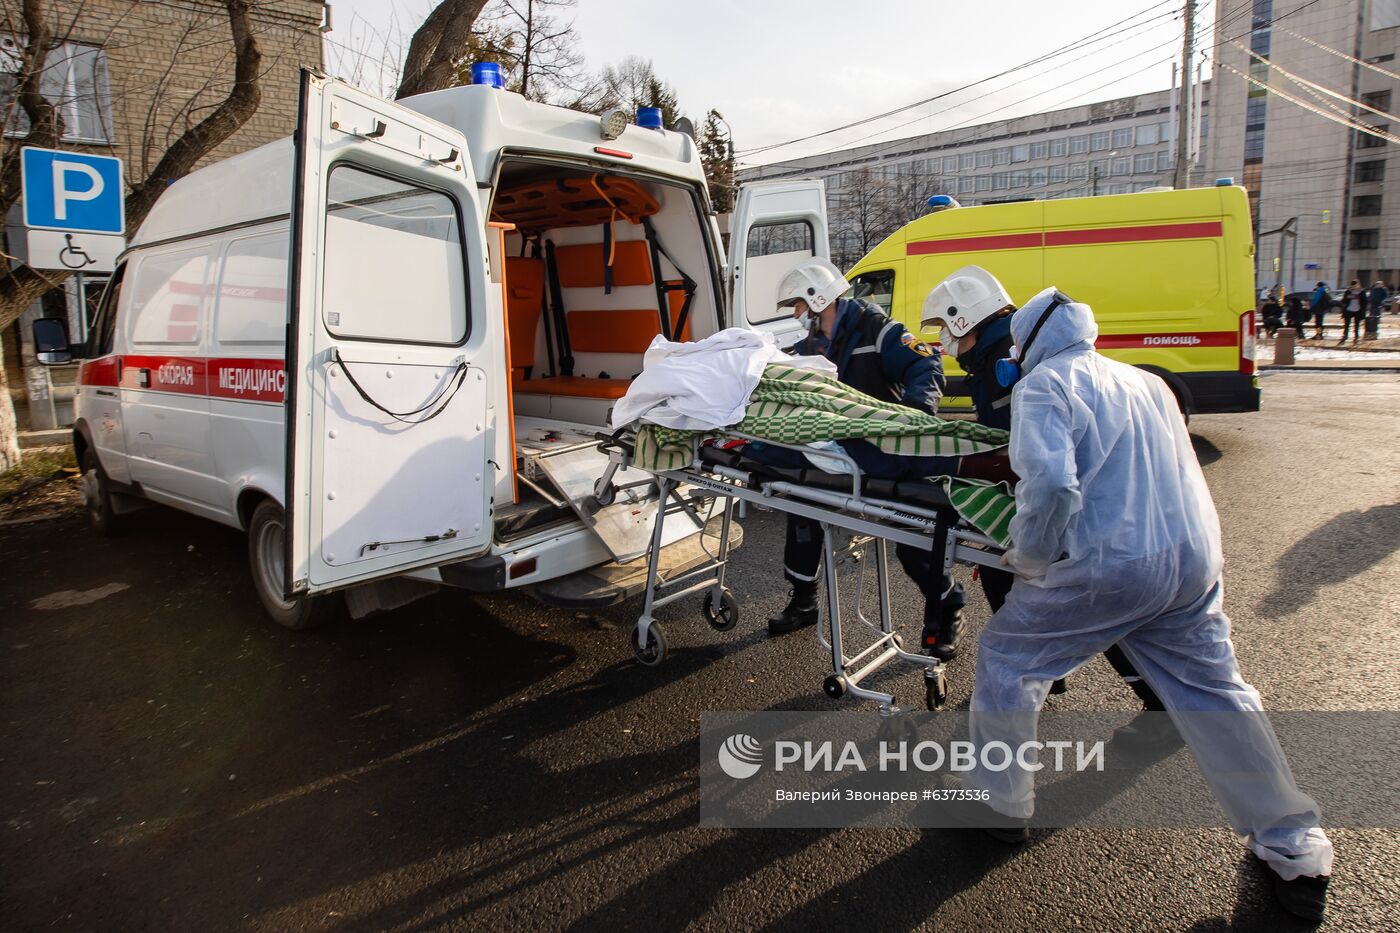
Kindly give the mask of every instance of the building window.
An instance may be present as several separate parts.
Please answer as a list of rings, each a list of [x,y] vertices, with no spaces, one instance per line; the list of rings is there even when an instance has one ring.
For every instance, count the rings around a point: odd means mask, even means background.
[[[1361,162],[1356,163],[1355,179],[1358,183],[1383,181],[1385,173],[1385,163],[1382,159],[1373,161]]]
[[[1377,249],[1379,245],[1379,229],[1359,229],[1350,231],[1349,247],[1354,250],[1368,250]]]
[[[1030,172],[1030,183],[1032,187],[1041,187],[1046,184],[1047,174],[1045,169],[1035,169]]]
[[[996,173],[993,177],[993,190],[1006,190],[1009,186],[1009,173]]]
[[[1011,151],[1009,147],[1004,147],[994,150],[994,154],[995,164],[1000,165],[1004,165],[1009,164],[1012,160],[1011,155]]]
[[[1157,153],[1157,167],[1158,171],[1166,171],[1173,169],[1173,160],[1172,153],[1168,150],[1164,150]]]
[[[1019,144],[1011,147],[1011,153],[1010,158],[1012,162],[1024,162],[1029,160],[1030,156],[1030,147],[1026,144]]]
[[[958,157],[959,161],[959,171],[967,171],[974,168],[974,153],[960,153]]]
[[[1111,185],[1107,186],[1106,193],[1110,195],[1116,195],[1129,193],[1131,187],[1127,184],[1120,183],[1116,183]]]
[[[1158,143],[1157,128],[1156,124],[1144,124],[1135,128],[1135,141],[1138,146],[1152,145]]]
[[[1353,198],[1353,208],[1352,212],[1354,216],[1377,216],[1381,214],[1382,204],[1382,195],[1362,195]]]
[[[958,170],[958,156],[945,156],[942,160],[942,169],[945,174],[955,174]]]
[[[1133,165],[1133,169],[1136,174],[1144,174],[1153,173],[1156,168],[1156,153],[1142,153],[1134,156]]]
[[[1129,148],[1133,146],[1134,133],[1134,129],[1130,128],[1121,128],[1113,130],[1113,149],[1119,149]]]
[[[1111,165],[1111,174],[1115,176],[1128,175],[1131,171],[1132,160],[1127,156],[1113,158]]]
[[[975,180],[970,177],[964,177],[959,180],[959,193],[963,195],[973,194],[975,188]]]
[[[1077,181],[1085,180],[1088,176],[1088,168],[1086,163],[1082,162],[1078,162],[1070,165],[1069,170],[1069,176],[1070,180]]]
[[[41,93],[59,110],[64,122],[63,142],[110,144],[112,123],[106,53],[100,48],[65,41],[49,52],[40,82]],[[18,63],[23,56],[22,45],[12,36],[0,34],[0,109],[14,115],[6,121],[5,136],[24,137],[30,130],[28,118],[15,99],[18,86]]]
[[[1090,173],[1104,178],[1108,173],[1108,160],[1102,159],[1091,160],[1090,165]]]
[[[1047,157],[1048,153],[1048,143],[1044,142],[1038,142],[1030,144],[1030,155],[1031,159],[1043,159]]]
[[[1368,106],[1384,112],[1390,112],[1392,94],[1390,90],[1384,90],[1363,94],[1361,97],[1362,102]]]
[[[976,153],[976,164],[978,168],[990,167],[993,162],[993,152],[990,150],[983,150]]]
[[[1090,140],[1088,135],[1082,135],[1071,138],[1070,143],[1070,152],[1074,154],[1088,153]]]
[[[1387,140],[1368,133],[1357,131],[1357,149],[1363,149],[1376,148],[1386,146]],[[1377,124],[1374,129],[1384,132],[1389,132],[1389,124]]]
[[[1049,145],[1050,155],[1053,157],[1062,157],[1068,155],[1068,140],[1064,138],[1058,138],[1050,141]]]
[[[988,175],[981,175],[976,178],[976,191],[981,192],[990,191],[992,186],[992,178]]]
[[[1063,183],[1067,178],[1066,166],[1062,165],[1056,165],[1049,168],[1048,181],[1053,184],[1058,183]]]
[[[1028,184],[1028,175],[1024,172],[1012,173],[1011,180],[1011,184],[1013,188],[1025,188]]]
[[[1091,151],[1103,151],[1108,150],[1111,146],[1112,134],[1107,131],[1100,131],[1092,134],[1090,142],[1090,147]]]

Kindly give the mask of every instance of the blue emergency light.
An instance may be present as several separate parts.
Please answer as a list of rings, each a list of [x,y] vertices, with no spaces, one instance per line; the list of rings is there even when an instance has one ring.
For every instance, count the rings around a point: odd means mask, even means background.
[[[656,107],[639,107],[637,111],[637,126],[658,131],[664,129],[662,110]]]
[[[1224,187],[1233,186],[1235,183],[1234,177],[1225,177],[1217,178],[1214,183],[1216,187]]]
[[[497,88],[505,88],[504,77],[499,64],[494,62],[476,62],[471,65],[471,84],[476,85],[482,85]]]
[[[926,205],[933,210],[936,211],[960,207],[959,201],[949,195],[942,194],[929,197],[926,202]]]

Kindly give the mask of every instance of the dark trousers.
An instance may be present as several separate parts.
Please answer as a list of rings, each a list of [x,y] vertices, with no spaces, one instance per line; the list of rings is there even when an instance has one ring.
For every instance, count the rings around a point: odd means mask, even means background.
[[[1361,329],[1365,319],[1365,315],[1361,313],[1343,315],[1343,329],[1341,339],[1342,343],[1346,341],[1349,329],[1354,341],[1359,341],[1361,334]]]
[[[1148,684],[1140,676],[1117,644],[1104,651],[1104,655],[1114,669],[1139,698],[1147,711],[1161,712],[1165,709],[1160,699]],[[1002,607],[1014,581],[1014,575],[1007,571],[981,567],[979,573],[984,593],[994,613]]]

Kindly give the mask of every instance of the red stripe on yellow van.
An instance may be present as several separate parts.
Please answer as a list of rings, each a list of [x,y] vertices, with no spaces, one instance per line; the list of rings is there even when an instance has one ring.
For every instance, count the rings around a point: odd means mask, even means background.
[[[1038,248],[1042,246],[1042,233],[1037,233],[999,235],[967,237],[939,240],[910,241],[906,246],[906,255],[916,255],[989,250],[1027,248]]]
[[[931,254],[1115,243],[1138,242],[1172,239],[1214,238],[1224,235],[1221,221],[1193,223],[1145,225],[981,236],[911,241],[906,244],[906,255],[926,255]]]
[[[1235,331],[1193,333],[1101,335],[1096,342],[1096,349],[1128,349],[1195,348],[1237,346],[1239,342],[1239,334]]]
[[[1074,230],[1052,231],[1045,234],[1045,246],[1078,245],[1150,241],[1170,239],[1219,238],[1223,233],[1222,222],[1211,222],[1168,224]]]

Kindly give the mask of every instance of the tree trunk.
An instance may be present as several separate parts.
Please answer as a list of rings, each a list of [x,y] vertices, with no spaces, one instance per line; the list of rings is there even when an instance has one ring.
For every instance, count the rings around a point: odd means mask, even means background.
[[[4,363],[3,347],[0,347],[0,471],[11,469],[19,463],[20,454],[18,445],[16,416],[9,390],[7,374]]]

